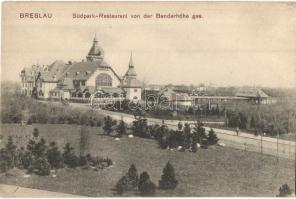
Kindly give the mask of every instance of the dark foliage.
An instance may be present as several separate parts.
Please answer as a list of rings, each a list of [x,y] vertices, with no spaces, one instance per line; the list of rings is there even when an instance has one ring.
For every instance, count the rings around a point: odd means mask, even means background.
[[[291,196],[292,192],[292,191],[288,185],[287,184],[283,184],[279,189],[279,193],[278,197],[286,197]]]
[[[212,128],[209,132],[208,139],[208,143],[209,145],[213,145],[217,144],[219,139],[218,138],[216,134]]]
[[[138,172],[134,164],[132,164],[129,169],[126,176],[127,178],[127,188],[130,190],[132,190],[138,187],[138,183],[139,179]]]
[[[56,169],[64,167],[63,166],[63,157],[57,146],[55,142],[51,142],[50,144],[50,148],[47,151],[47,158],[49,163],[51,167]]]
[[[104,116],[104,124],[103,128],[106,134],[109,135],[112,131],[112,126],[116,124],[115,123],[111,117],[110,116],[106,116],[105,118]]]
[[[159,182],[159,188],[162,189],[173,189],[177,187],[178,182],[175,178],[175,174],[173,166],[168,162],[163,170],[163,175],[162,173],[161,180]]]
[[[147,172],[143,172],[140,176],[139,180],[138,189],[141,195],[144,196],[151,196],[155,194],[156,192],[156,187],[154,183],[152,182],[151,182],[149,174]]]
[[[117,193],[117,194],[122,195],[127,189],[127,178],[128,177],[124,176],[120,178],[115,187],[115,189]]]
[[[116,130],[117,132],[117,137],[122,137],[125,133],[126,135],[127,128],[125,123],[122,119],[117,126]]]
[[[79,166],[79,159],[75,154],[73,149],[70,144],[71,143],[67,143],[64,148],[63,159],[64,159],[64,163],[71,168],[75,168],[75,167]]]
[[[183,132],[184,142],[182,146],[183,146],[184,149],[189,149],[190,147],[190,135],[191,129],[189,124],[187,123],[186,122],[183,130]]]
[[[133,128],[132,126],[133,135],[136,136],[146,138],[151,138],[151,136],[148,125],[147,120],[146,118],[137,118],[137,119],[133,121]]]
[[[35,173],[42,176],[49,175],[50,173],[50,165],[47,160],[47,159],[43,157],[39,157],[36,161],[35,159],[34,165],[34,169]]]

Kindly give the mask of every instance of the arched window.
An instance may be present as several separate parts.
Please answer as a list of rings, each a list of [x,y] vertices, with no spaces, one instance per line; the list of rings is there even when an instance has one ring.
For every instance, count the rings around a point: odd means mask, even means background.
[[[96,78],[96,87],[105,86],[110,86],[111,88],[112,84],[112,80],[111,76],[105,73],[101,73],[103,74],[99,74]]]

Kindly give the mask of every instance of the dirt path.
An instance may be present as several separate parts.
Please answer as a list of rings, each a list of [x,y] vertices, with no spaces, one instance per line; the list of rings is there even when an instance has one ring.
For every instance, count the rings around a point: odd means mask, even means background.
[[[66,197],[70,198],[75,197],[83,197],[81,196],[68,194],[56,192],[47,191],[43,190],[27,188],[12,185],[8,185],[0,184],[0,197],[29,197],[31,198],[36,197],[40,198],[42,197],[46,198],[53,197]]]

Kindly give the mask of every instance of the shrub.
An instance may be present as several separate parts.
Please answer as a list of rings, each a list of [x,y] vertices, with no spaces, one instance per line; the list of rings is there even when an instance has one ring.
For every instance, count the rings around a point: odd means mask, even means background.
[[[149,174],[147,172],[143,172],[140,176],[139,181],[138,188],[140,192],[141,195],[144,196],[149,196],[154,195],[156,191],[156,187],[154,183],[152,182],[151,182]]]
[[[69,143],[67,143],[64,148],[63,159],[64,159],[64,163],[71,168],[74,168],[78,166],[79,164],[79,159],[75,154],[72,147],[71,147]]]
[[[143,118],[137,118],[137,119],[133,121],[133,134],[136,136],[145,138],[149,138],[151,137],[150,132],[148,126],[147,119]]]
[[[178,147],[178,133],[176,131],[172,130],[170,130],[169,133],[169,146],[170,148],[174,148]]]
[[[112,131],[112,127],[114,124],[114,122],[110,116],[106,116],[105,118],[104,116],[104,124],[103,128],[105,132],[105,133],[109,135]]]
[[[194,131],[195,131],[196,134],[197,132],[197,142],[201,144],[203,143],[203,140],[207,139],[207,135],[206,134],[204,126],[203,128],[203,123],[199,122],[195,127]]]
[[[79,166],[83,166],[87,165],[88,161],[87,162],[87,157],[85,156],[80,156],[79,159],[79,164],[78,162]]]
[[[57,146],[55,142],[51,142],[50,145],[50,147],[47,152],[47,159],[51,167],[56,169],[64,167],[63,166],[63,159],[62,155]]]
[[[131,189],[135,189],[138,185],[138,183],[139,179],[137,170],[134,164],[133,163],[130,167],[126,176],[127,176],[127,188],[133,190]]]
[[[33,160],[33,156],[31,152],[27,151],[20,157],[20,160],[21,164],[24,169],[28,169],[31,165],[32,167]]]
[[[118,138],[119,137],[122,137],[122,135],[126,134],[127,127],[126,126],[125,122],[122,120],[121,120],[116,129],[117,133]]]
[[[37,174],[42,176],[49,175],[50,173],[50,165],[46,159],[41,157],[37,159],[34,164],[34,169],[36,173]]]
[[[38,128],[34,128],[33,133],[33,137],[35,138],[39,137],[39,132]]]
[[[103,160],[108,164],[108,166],[114,165],[113,164],[113,163],[111,159],[109,158],[107,158]]]
[[[32,139],[30,139],[29,142],[27,146],[28,151],[30,151],[35,158],[36,156],[36,159],[40,157],[45,157],[47,149],[46,143],[44,139],[42,138],[39,140],[34,140],[34,138]]]
[[[0,150],[0,168],[1,172],[5,172],[9,169],[13,167],[10,166],[12,165],[11,161],[12,162],[6,149],[4,148]]]
[[[126,192],[127,188],[127,178],[128,177],[124,176],[120,178],[115,187],[115,189],[117,193],[118,194],[120,195],[124,193],[125,190]]]
[[[16,150],[17,152],[16,148],[17,148],[15,144],[13,142],[12,136],[9,136],[8,139],[8,141],[5,147],[6,155],[5,160],[6,158],[8,168],[14,168],[12,167],[16,166],[17,162],[17,157]]]
[[[165,125],[163,125],[157,129],[157,131],[156,138],[159,144],[162,149],[166,149],[169,144],[170,134],[168,127]]]
[[[189,124],[187,123],[186,122],[183,130],[184,141],[183,146],[185,149],[191,148],[190,147],[190,135],[191,129]]]
[[[282,185],[279,189],[279,193],[278,197],[286,197],[291,195],[292,193],[291,189],[290,188],[287,184]]]
[[[159,188],[162,189],[173,189],[177,186],[178,182],[175,178],[175,175],[173,166],[168,162],[163,170],[163,175],[161,176],[161,180],[159,182]]]
[[[218,138],[216,134],[212,128],[209,132],[208,139],[208,141],[209,145],[213,145],[217,144],[219,139]]]
[[[7,162],[0,160],[0,173],[2,173],[7,172],[8,168]]]
[[[179,122],[178,125],[178,131],[181,131],[183,129],[183,125],[182,122]]]
[[[197,144],[196,140],[193,140],[192,142],[191,151],[195,153],[196,151],[197,153],[198,147],[197,149]]]
[[[11,136],[9,136],[8,141],[4,148],[3,147],[0,151],[0,162],[1,172],[5,172],[10,169],[16,166],[17,166],[18,162],[18,158],[17,154],[16,145],[14,145],[13,140]]]

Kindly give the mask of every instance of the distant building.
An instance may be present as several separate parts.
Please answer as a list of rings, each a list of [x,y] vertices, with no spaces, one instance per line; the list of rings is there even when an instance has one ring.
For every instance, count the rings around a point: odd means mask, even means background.
[[[104,51],[98,44],[97,38],[95,37],[92,45],[86,57],[86,61],[65,63],[62,61],[58,60],[48,66],[33,65],[32,67],[24,68],[21,72],[22,92],[27,95],[33,95],[40,98],[50,99],[54,98],[59,99],[87,99],[91,97],[106,97],[113,98],[124,97],[127,99],[137,99],[141,100],[141,83],[137,78],[137,76],[131,55],[128,69],[126,73],[123,77],[119,77],[112,67],[108,63],[104,61]]]
[[[160,103],[166,102],[169,103],[172,108],[180,107],[187,108],[191,106],[192,106],[192,98],[189,94],[181,92],[178,92],[169,87],[166,87],[158,92],[158,99]]]
[[[247,100],[255,103],[258,104],[266,104],[272,101],[269,100],[270,97],[260,89],[256,88],[240,88],[235,95],[238,97],[243,97],[249,99]]]
[[[220,106],[229,106],[229,103],[232,104],[239,102],[245,102],[249,99],[244,97],[228,96],[192,96],[192,100],[193,106],[198,107],[208,107],[208,109],[211,109],[217,107],[217,105]]]

